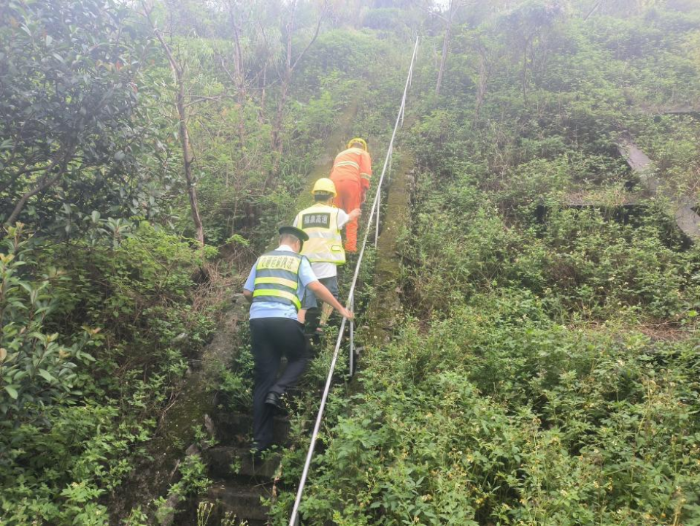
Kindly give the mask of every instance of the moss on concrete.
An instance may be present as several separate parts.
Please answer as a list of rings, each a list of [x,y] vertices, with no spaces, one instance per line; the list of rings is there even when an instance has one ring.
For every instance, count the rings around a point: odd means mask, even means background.
[[[403,318],[403,307],[399,292],[399,282],[401,274],[401,260],[397,253],[399,236],[410,223],[410,204],[412,180],[413,156],[403,151],[395,161],[396,168],[389,186],[385,204],[382,208],[381,223],[382,227],[378,242],[374,284],[376,293],[368,308],[367,320],[371,320],[365,341],[371,345],[387,342],[397,321]]]

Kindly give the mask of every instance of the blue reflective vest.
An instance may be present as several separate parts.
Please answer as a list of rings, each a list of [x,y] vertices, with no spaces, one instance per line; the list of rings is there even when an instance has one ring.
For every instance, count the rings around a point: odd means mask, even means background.
[[[297,293],[300,286],[299,271],[303,257],[297,253],[286,251],[275,250],[261,255],[256,264],[256,275],[254,283],[253,302],[273,302],[294,305],[298,311],[302,306]]]

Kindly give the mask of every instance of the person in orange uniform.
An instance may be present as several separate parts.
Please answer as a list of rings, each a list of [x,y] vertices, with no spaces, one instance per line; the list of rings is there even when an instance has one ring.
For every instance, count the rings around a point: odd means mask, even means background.
[[[370,186],[370,180],[372,173],[370,153],[368,153],[366,141],[360,138],[354,138],[348,144],[348,149],[341,152],[336,156],[330,178],[335,185],[338,194],[333,203],[348,214],[359,208],[366,198],[366,193]],[[346,234],[345,251],[353,253],[357,251],[358,218],[354,218],[347,223]]]

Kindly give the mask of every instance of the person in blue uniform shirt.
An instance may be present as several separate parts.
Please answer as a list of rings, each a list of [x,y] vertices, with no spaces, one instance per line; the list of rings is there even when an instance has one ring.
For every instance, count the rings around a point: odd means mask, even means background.
[[[343,316],[352,319],[353,314],[342,306],[329,290],[317,279],[307,258],[299,254],[308,236],[303,230],[290,226],[284,226],[279,229],[280,239],[278,248],[259,257],[252,269],[244,286],[243,294],[250,303],[250,325],[254,363],[253,418],[254,449],[258,455],[272,444],[274,412],[281,407],[280,399],[288,389],[294,387],[307,365],[307,345],[302,325],[296,318],[306,289],[334,308]],[[280,377],[276,378],[282,356],[287,356],[287,366]]]

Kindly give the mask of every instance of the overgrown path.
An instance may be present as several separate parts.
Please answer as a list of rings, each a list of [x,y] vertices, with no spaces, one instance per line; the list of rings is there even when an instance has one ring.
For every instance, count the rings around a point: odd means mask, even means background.
[[[696,201],[692,196],[675,197],[662,188],[662,183],[654,172],[652,161],[635,143],[629,134],[625,134],[620,139],[618,146],[620,153],[625,159],[630,168],[639,175],[640,179],[648,191],[653,195],[662,194],[669,198],[671,208],[670,212],[679,228],[687,237],[695,242],[700,241],[700,217],[694,208]]]
[[[357,97],[349,103],[337,121],[337,125],[328,137],[325,146],[323,154],[316,160],[314,168],[308,175],[304,190],[301,195],[297,198],[295,212],[311,205],[312,201],[311,191],[316,180],[322,177],[328,177],[331,171],[335,155],[346,147],[347,142],[351,137],[353,129],[353,122],[358,113],[360,97]],[[290,221],[295,217],[292,214]]]
[[[171,488],[179,478],[179,469],[190,455],[201,455],[209,459],[211,475],[219,480],[222,474],[221,463],[225,458],[233,462],[243,449],[231,450],[229,446],[249,434],[251,423],[249,415],[226,415],[222,422],[217,416],[216,401],[213,392],[222,369],[230,365],[238,351],[236,335],[241,323],[247,322],[248,306],[239,293],[221,315],[221,320],[212,341],[203,351],[199,362],[190,365],[190,370],[173,400],[161,416],[156,437],[151,442],[148,449],[149,459],[143,461],[134,469],[130,478],[112,498],[113,524],[119,524],[135,506],[146,507],[158,497],[166,498],[166,504],[162,508],[161,524],[189,524],[196,512],[188,501]],[[241,476],[218,485],[239,518],[248,519],[251,525],[265,513],[259,502],[259,478],[271,474],[269,463],[260,472],[247,463],[240,465]],[[344,108],[332,133],[328,136],[324,149],[307,178],[304,190],[297,199],[295,211],[309,205],[311,198],[310,191],[315,180],[329,174],[335,154],[342,149],[351,133],[354,119],[358,110],[359,96]],[[200,451],[196,432],[203,427],[229,449],[225,451]],[[286,422],[278,422],[277,439],[283,440],[286,435]],[[289,222],[294,217],[290,210]],[[246,473],[251,477],[246,480]]]
[[[218,444],[203,453],[209,467],[209,476],[215,482],[202,503],[212,506],[210,524],[216,524],[226,517],[235,516],[238,520],[245,521],[251,526],[267,523],[267,511],[260,499],[274,499],[276,490],[273,479],[279,463],[279,457],[275,456],[261,463],[254,464],[251,460],[249,450],[249,440],[252,429],[252,419],[250,414],[217,412],[213,407],[212,431]],[[332,132],[327,138],[324,149],[307,178],[303,190],[296,200],[296,204],[287,220],[292,221],[295,213],[311,204],[311,190],[316,179],[329,176],[335,154],[343,149],[352,132],[354,120],[357,114],[360,97],[347,104]],[[217,361],[225,366],[231,363],[238,350],[230,344],[236,339],[224,327],[213,344],[222,336],[230,343],[224,352],[216,351]],[[275,442],[283,444],[288,442],[290,424],[287,418],[277,418],[275,424]],[[179,524],[190,524],[195,510],[191,508],[177,519]],[[238,320],[247,318],[247,312],[234,311],[227,313],[224,325],[232,318]],[[274,235],[269,248],[275,248],[277,240]],[[242,300],[239,296],[237,303],[242,305]]]
[[[294,209],[289,213],[288,222],[292,222],[297,212],[313,204],[311,191],[316,180],[323,177],[328,177],[331,171],[335,155],[344,149],[353,129],[353,122],[357,114],[361,97],[358,97],[349,102],[337,121],[337,125],[328,137],[321,155],[317,158],[313,168],[308,174],[303,190],[296,200]],[[278,239],[275,234],[268,245],[269,250],[276,248]]]
[[[249,435],[251,426],[250,414],[219,415],[214,419],[219,445],[204,453],[209,462],[210,475],[215,481],[205,500],[213,505],[210,519],[214,525],[224,518],[234,516],[252,526],[270,523],[262,500],[275,502],[281,491],[289,491],[280,480],[282,467],[278,455],[255,465],[251,460],[247,445],[239,439]],[[402,316],[402,302],[397,289],[400,275],[400,261],[397,250],[399,236],[410,219],[410,206],[413,178],[413,156],[402,152],[394,164],[394,172],[390,181],[385,186],[381,230],[377,245],[375,265],[373,275],[375,294],[365,316],[368,326],[363,332],[363,340],[369,343],[389,340],[396,321]],[[357,109],[357,104],[350,104],[334,132],[328,139],[325,154],[316,165],[316,169],[309,174],[305,191],[298,197],[296,209],[302,209],[311,202],[311,186],[320,177],[328,176],[335,153],[344,147]],[[285,418],[278,418],[275,423],[275,442],[289,445],[290,421]]]

